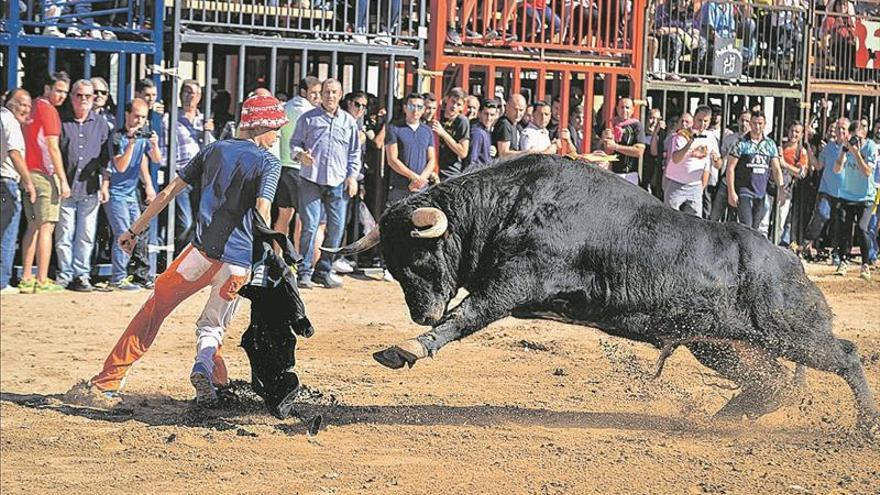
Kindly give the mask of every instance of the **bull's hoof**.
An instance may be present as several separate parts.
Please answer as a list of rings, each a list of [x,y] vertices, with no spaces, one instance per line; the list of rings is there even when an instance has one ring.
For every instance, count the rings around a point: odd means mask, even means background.
[[[754,388],[752,389],[745,389],[732,399],[715,414],[715,418],[737,419],[745,416],[751,420],[755,420],[764,415],[768,414],[777,410],[785,404],[785,399],[786,395],[778,391],[774,392]]]
[[[391,369],[399,369],[408,364],[410,368],[414,365],[418,358],[411,353],[404,350],[397,346],[393,346],[382,351],[375,352],[372,357],[382,365]]]

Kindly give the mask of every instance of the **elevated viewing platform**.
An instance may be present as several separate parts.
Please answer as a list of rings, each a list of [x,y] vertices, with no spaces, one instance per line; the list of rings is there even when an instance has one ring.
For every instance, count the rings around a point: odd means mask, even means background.
[[[366,53],[411,55],[424,49],[424,43],[428,36],[427,19],[427,0],[309,0],[261,0],[245,1],[187,0],[166,0],[166,6],[180,25],[181,43],[240,43],[246,38],[247,45],[297,49],[355,51]]]
[[[811,91],[853,92],[880,95],[880,2],[876,1],[839,1],[832,4],[833,9],[829,11],[817,11],[813,13],[812,27],[813,31],[811,57],[809,68],[809,82]]]

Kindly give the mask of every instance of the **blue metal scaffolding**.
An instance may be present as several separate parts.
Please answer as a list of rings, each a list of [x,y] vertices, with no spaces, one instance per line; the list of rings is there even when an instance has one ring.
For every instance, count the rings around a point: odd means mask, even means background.
[[[17,87],[20,73],[37,70],[47,73],[55,72],[58,50],[82,53],[85,59],[83,74],[70,74],[76,79],[80,77],[87,78],[91,76],[91,61],[93,53],[105,53],[118,54],[117,87],[116,102],[124,102],[131,98],[132,84],[129,75],[129,58],[134,55],[146,55],[151,58],[151,67],[161,67],[163,62],[164,1],[128,0],[116,1],[113,8],[102,8],[100,0],[30,0],[26,3],[15,0],[7,2],[0,16],[0,45],[5,51],[2,88],[8,90]],[[46,67],[22,67],[20,56],[22,49],[46,49],[48,62]],[[72,28],[84,34],[96,29],[105,36],[100,39],[52,35],[46,33],[53,30],[57,32]],[[148,70],[157,86],[161,88],[159,71]],[[94,21],[113,17],[113,24],[97,26]],[[57,9],[57,13],[47,15],[49,8]],[[123,105],[119,105],[119,119]]]

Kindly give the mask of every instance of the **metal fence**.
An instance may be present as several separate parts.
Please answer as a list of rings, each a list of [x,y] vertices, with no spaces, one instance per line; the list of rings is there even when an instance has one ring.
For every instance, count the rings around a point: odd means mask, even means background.
[[[456,0],[449,4],[444,3],[447,19],[455,19],[455,33],[446,37],[447,45],[471,45],[506,48],[516,51],[536,53],[540,51],[556,51],[614,57],[631,56],[633,51],[633,34],[637,20],[637,13],[633,11],[634,2],[630,0]]]
[[[648,51],[646,61],[646,75],[653,80],[686,81],[701,83],[748,83],[797,86],[804,81],[805,34],[808,30],[808,6],[804,0],[783,0],[774,5],[759,4],[746,1],[655,0],[650,8],[647,26]]]
[[[88,38],[108,40],[139,41],[148,42],[155,38],[153,2],[142,0],[18,0],[8,2],[3,14],[10,19],[15,18],[26,34],[41,34],[55,37],[78,38]]]
[[[204,0],[173,0],[181,3],[181,25],[191,29],[236,34],[260,34],[278,37],[294,37],[386,45],[397,44],[416,44],[419,39],[427,38],[426,0],[236,0],[226,1]]]
[[[812,56],[810,66],[811,79],[818,82],[843,83],[847,84],[858,83],[880,86],[880,34],[880,3],[871,3],[857,4],[847,1],[837,1],[832,3],[829,11],[815,11],[813,17]]]

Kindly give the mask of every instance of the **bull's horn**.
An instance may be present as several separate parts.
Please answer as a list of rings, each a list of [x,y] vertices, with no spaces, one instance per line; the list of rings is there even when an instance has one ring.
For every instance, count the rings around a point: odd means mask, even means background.
[[[377,246],[381,242],[379,226],[378,226],[367,234],[355,242],[348,245],[337,248],[327,248],[321,247],[320,249],[325,252],[332,254],[345,256],[365,251]]]
[[[447,217],[443,211],[437,208],[429,207],[415,209],[411,216],[411,221],[418,228],[411,232],[411,236],[415,238],[436,238],[441,236],[447,231],[448,225],[448,221]],[[420,227],[430,227],[423,230],[419,230]]]

